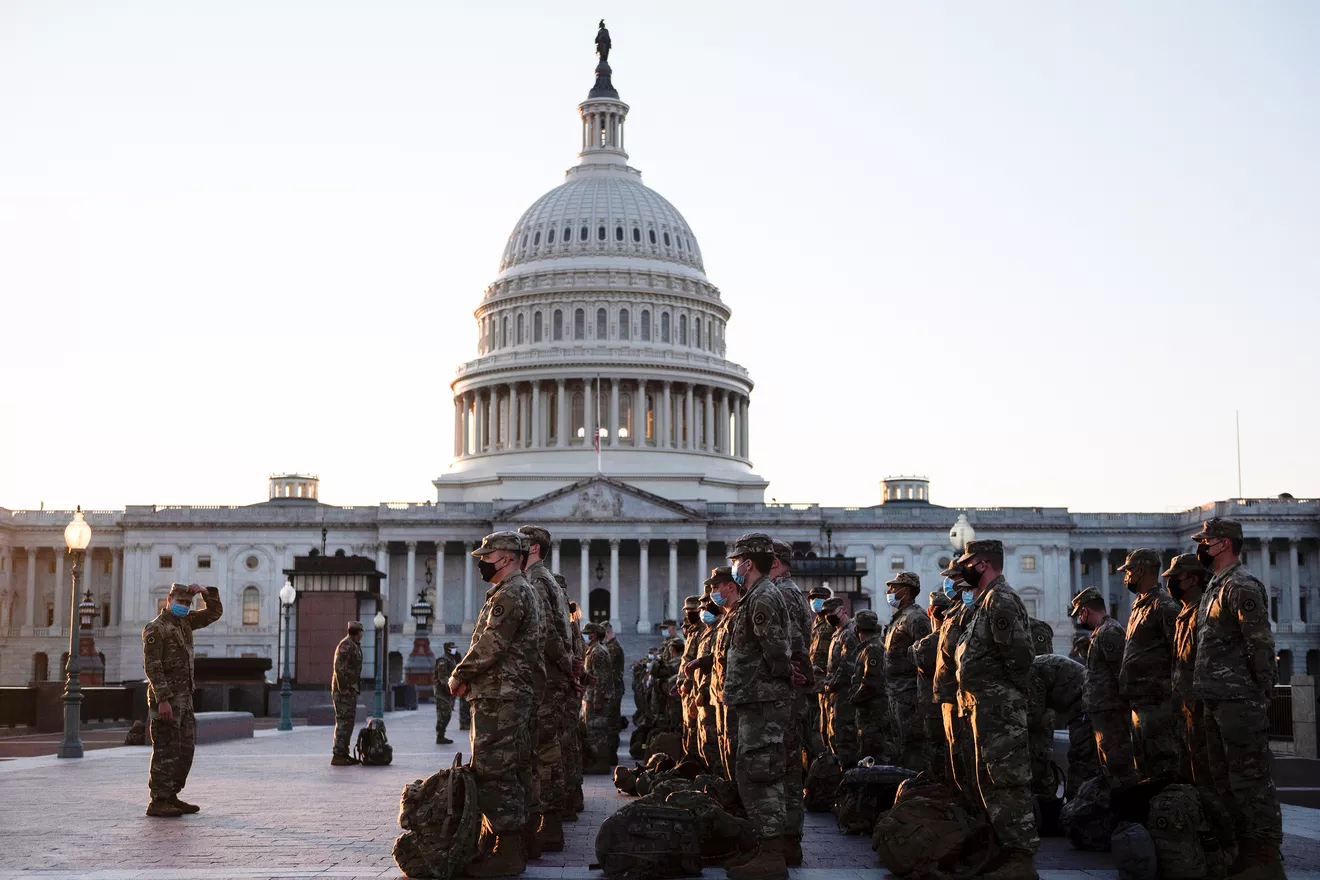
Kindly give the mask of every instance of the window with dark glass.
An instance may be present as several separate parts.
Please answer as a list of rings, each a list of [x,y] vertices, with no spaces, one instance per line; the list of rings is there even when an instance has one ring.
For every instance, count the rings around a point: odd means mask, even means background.
[[[563,339],[563,313],[559,310],[555,310],[553,314],[552,326],[553,340],[558,341]]]
[[[589,237],[589,232],[588,227],[584,225],[581,228],[579,237],[582,242],[587,242]]]
[[[534,314],[533,321],[533,341],[538,343],[542,341],[543,333],[543,314],[539,311]]]
[[[562,237],[564,242],[567,243],[571,242],[572,238],[572,231],[571,226],[566,226],[563,231],[563,235]]]
[[[616,226],[615,235],[616,241],[624,241],[624,230],[622,226]]]
[[[596,314],[596,339],[605,339],[608,334],[608,322],[607,311],[603,308],[599,308]]]
[[[621,309],[619,313],[619,338],[625,340],[630,339],[630,314],[628,309]]]
[[[701,320],[698,316],[693,319],[693,331],[694,339],[693,341],[694,347],[701,347],[702,336],[701,333]]]
[[[574,340],[582,340],[585,336],[585,314],[583,309],[579,308],[574,311]]]
[[[525,339],[524,324],[524,315],[518,314],[516,320],[516,344],[520,345],[524,343]]]
[[[664,244],[667,248],[671,245],[670,236],[667,231],[663,235]]]
[[[651,341],[651,315],[649,310],[643,310],[641,314],[641,341]]]
[[[684,315],[679,317],[679,344],[683,345],[687,345],[687,317]]]
[[[606,239],[606,229],[604,225],[598,226],[598,240],[603,241]]]
[[[510,344],[509,329],[509,324],[508,315],[502,317],[501,321],[500,344],[501,347],[506,347]]]
[[[657,239],[655,231],[653,229],[648,231],[649,239],[650,244],[654,245],[657,243]]]
[[[661,312],[661,341],[667,344],[670,340],[670,316],[668,312]]]
[[[555,239],[555,228],[550,228],[547,232],[547,244],[553,244]]]
[[[640,243],[641,239],[641,232],[639,228],[634,227],[632,231],[633,235],[633,241],[639,243]]]
[[[534,234],[533,241],[533,245],[536,246],[540,244],[541,234],[539,230]]]

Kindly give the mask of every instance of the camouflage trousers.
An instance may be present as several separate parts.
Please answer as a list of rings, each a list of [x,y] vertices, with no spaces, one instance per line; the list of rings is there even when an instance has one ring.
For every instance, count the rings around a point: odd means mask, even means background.
[[[470,704],[466,697],[458,698],[459,730],[469,730],[471,725],[471,709]]]
[[[1055,714],[1052,710],[1046,710],[1028,717],[1028,728],[1031,769],[1031,794],[1052,797],[1057,795],[1057,779],[1055,775],[1053,760],[1053,750]]]
[[[976,758],[974,741],[968,721],[956,704],[941,702],[940,707],[945,740],[948,744],[946,772],[951,782],[962,794],[965,801],[970,804],[981,804],[976,768]]]
[[[937,781],[951,783],[948,773],[948,743],[945,733],[939,705],[924,699],[918,707],[926,733],[927,761],[922,767],[913,769],[927,770]]]
[[[828,732],[828,746],[831,752],[841,758],[849,768],[858,760],[857,722],[855,709],[845,694],[837,693],[829,695]]]
[[[1182,764],[1181,752],[1172,699],[1131,703],[1131,724],[1133,749],[1136,771],[1139,779],[1162,777],[1173,779],[1177,777]]]
[[[809,764],[825,752],[824,738],[821,733],[820,704],[820,696],[813,692],[807,692],[802,698],[804,707],[801,726],[801,737],[807,751]]]
[[[830,695],[818,691],[815,695],[817,704],[817,729],[821,739],[822,747],[826,752],[830,751],[829,721],[830,715]]]
[[[721,752],[721,760],[724,766],[726,778],[733,782],[737,782],[737,751],[738,735],[737,716],[733,709],[727,705],[721,704],[719,708],[718,736]]]
[[[184,701],[176,700],[172,705],[174,718],[171,722],[160,719],[153,711],[150,723],[152,746],[148,784],[152,800],[168,799],[177,795],[185,786],[193,761],[195,746],[196,723],[194,713],[190,705],[178,705]]]
[[[731,728],[736,729],[735,778],[741,802],[754,834],[761,839],[772,839],[797,830],[787,827],[785,805],[786,738],[791,722],[791,706],[788,700],[745,703],[726,709],[728,722]]]
[[[895,750],[892,745],[889,715],[885,697],[881,696],[854,707],[854,713],[857,727],[856,750],[856,758],[872,757],[877,763],[887,764],[892,763]]]
[[[435,694],[436,716],[436,733],[438,737],[444,735],[451,720],[454,706],[455,697],[446,695],[442,689],[446,686],[442,684]]]
[[[563,733],[563,748],[566,792],[572,792],[582,785],[583,774],[582,736],[580,718],[582,701],[575,691],[571,689],[562,707],[561,729]]]
[[[981,802],[1002,846],[1035,854],[1039,844],[1030,791],[1031,776],[1027,726],[1026,695],[1004,689],[980,696],[967,692],[960,692],[973,734]]]
[[[1204,700],[1202,708],[1210,770],[1215,786],[1238,832],[1238,838],[1261,841],[1277,846],[1282,842],[1281,813],[1271,772],[1272,757],[1268,743],[1268,699],[1262,696],[1241,700]]]
[[[535,753],[537,768],[537,798],[534,811],[546,814],[563,810],[566,805],[567,790],[563,742],[565,738],[563,704],[571,702],[572,692],[571,687],[547,688],[537,704],[537,735]]]
[[[683,696],[682,735],[682,748],[684,756],[700,754],[698,731],[697,706],[697,697],[695,691]]]
[[[533,756],[532,739],[534,726],[528,722],[533,717],[534,705],[532,698],[498,699],[482,697],[470,700],[472,709],[471,748],[471,769],[476,783],[478,804],[492,832],[503,834],[521,831],[526,822],[528,804],[533,781]]]
[[[806,768],[804,761],[805,742],[802,737],[803,722],[807,712],[808,694],[805,690],[795,689],[789,704],[789,716],[784,735],[785,756],[784,793],[785,816],[783,833],[801,839],[805,820],[805,809],[803,799]]]
[[[720,744],[720,728],[717,722],[720,712],[719,704],[706,704],[697,706],[698,718],[698,736],[699,754],[709,770],[716,775],[727,776]]]
[[[918,704],[918,691],[914,688],[900,690],[892,690],[889,695],[890,721],[894,734],[894,741],[891,749],[894,760],[901,766],[912,769],[919,769],[926,765],[927,756],[924,725],[921,720]]]
[[[618,741],[618,716],[609,714],[608,706],[597,708],[589,705],[584,708],[583,717],[586,727],[586,748],[590,755],[589,760],[584,757],[584,772],[592,774],[611,773],[617,761]]]
[[[1129,719],[1130,712],[1119,710],[1106,710],[1088,714],[1094,731],[1098,756],[1103,770],[1116,787],[1128,787],[1138,782],[1131,739]]]
[[[350,752],[352,735],[355,723],[357,702],[358,696],[354,694],[334,694],[332,698],[335,712],[335,718],[332,755],[348,756]]]
[[[1069,736],[1068,761],[1065,784],[1065,797],[1070,798],[1076,795],[1083,783],[1100,775],[1102,771],[1100,765],[1096,745],[1096,738],[1089,717],[1083,712],[1068,723]]]
[[[1223,848],[1234,843],[1237,835],[1232,818],[1228,813],[1216,785],[1210,766],[1211,757],[1206,738],[1205,722],[1200,701],[1184,700],[1179,703],[1178,727],[1183,743],[1184,765],[1181,778],[1191,782],[1197,790],[1201,798],[1203,810],[1212,831]]]

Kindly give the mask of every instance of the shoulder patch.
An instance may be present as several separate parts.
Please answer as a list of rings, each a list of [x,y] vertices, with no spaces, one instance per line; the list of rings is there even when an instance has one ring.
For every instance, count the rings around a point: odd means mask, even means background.
[[[1115,653],[1117,649],[1117,646],[1114,639],[1110,638],[1105,638],[1101,640],[1102,650],[1108,655]]]
[[[1254,611],[1256,607],[1256,603],[1254,599],[1248,596],[1242,603],[1242,610],[1245,612],[1250,612]]]
[[[493,605],[491,612],[491,616],[495,618],[502,616],[506,612],[502,603],[497,603]]]
[[[156,641],[155,635],[147,636],[147,644],[154,644]]]
[[[765,625],[767,618],[766,614],[762,611],[757,611],[753,619],[754,625],[758,627]]]
[[[1000,616],[996,618],[994,625],[997,630],[1007,630],[1010,626],[1010,622],[1006,616]]]

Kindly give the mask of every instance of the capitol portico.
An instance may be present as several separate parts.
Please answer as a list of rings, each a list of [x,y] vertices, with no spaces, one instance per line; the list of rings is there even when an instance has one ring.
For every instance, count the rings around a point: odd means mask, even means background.
[[[765,531],[795,547],[801,583],[828,582],[856,607],[873,607],[885,620],[884,582],[901,569],[915,571],[929,591],[952,554],[950,531],[961,518],[979,535],[1004,541],[1007,576],[1032,614],[1054,626],[1056,651],[1068,651],[1074,630],[1066,612],[1070,597],[1086,586],[1097,586],[1121,620],[1131,605],[1116,566],[1134,548],[1155,548],[1166,558],[1192,549],[1190,538],[1207,516],[1230,516],[1244,525],[1246,564],[1269,586],[1278,649],[1292,672],[1320,672],[1320,620],[1312,622],[1320,591],[1320,500],[1232,498],[1177,513],[1074,513],[1065,508],[950,508],[937,505],[924,477],[896,477],[857,491],[869,506],[764,503],[767,481],[753,471],[750,431],[751,377],[725,354],[734,312],[707,278],[696,233],[673,205],[643,184],[624,147],[628,111],[603,60],[590,93],[578,107],[582,134],[577,163],[513,225],[495,277],[475,310],[476,358],[460,365],[451,384],[454,421],[450,465],[435,480],[435,501],[353,506],[327,504],[318,478],[306,474],[271,476],[265,500],[242,506],[129,506],[86,513],[93,532],[84,582],[100,612],[94,639],[105,658],[107,683],[142,678],[140,630],[157,612],[172,581],[218,584],[227,613],[196,636],[198,655],[276,657],[280,588],[296,561],[317,552],[365,557],[384,575],[378,594],[392,633],[413,635],[412,606],[424,598],[435,609],[434,638],[470,631],[486,593],[469,552],[490,532],[535,522],[554,535],[552,563],[590,619],[611,620],[632,646],[677,610],[742,532]],[[0,510],[0,686],[61,677],[59,658],[67,643],[69,572],[62,535],[71,511]],[[391,675],[403,666],[392,641]]]

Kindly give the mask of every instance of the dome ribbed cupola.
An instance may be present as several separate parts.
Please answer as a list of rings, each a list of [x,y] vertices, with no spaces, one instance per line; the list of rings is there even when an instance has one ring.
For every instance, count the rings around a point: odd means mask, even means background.
[[[460,366],[452,386],[455,397],[454,459],[449,472],[435,481],[442,501],[530,497],[599,471],[675,499],[760,500],[765,483],[750,471],[747,433],[751,380],[744,368],[725,359],[725,330],[731,314],[718,289],[707,280],[696,236],[679,210],[642,182],[641,172],[629,165],[624,130],[630,107],[619,98],[608,62],[611,38],[602,21],[596,40],[599,56],[594,87],[577,107],[581,122],[579,160],[560,185],[536,200],[522,215],[505,244],[498,275],[476,308],[478,358]]]

